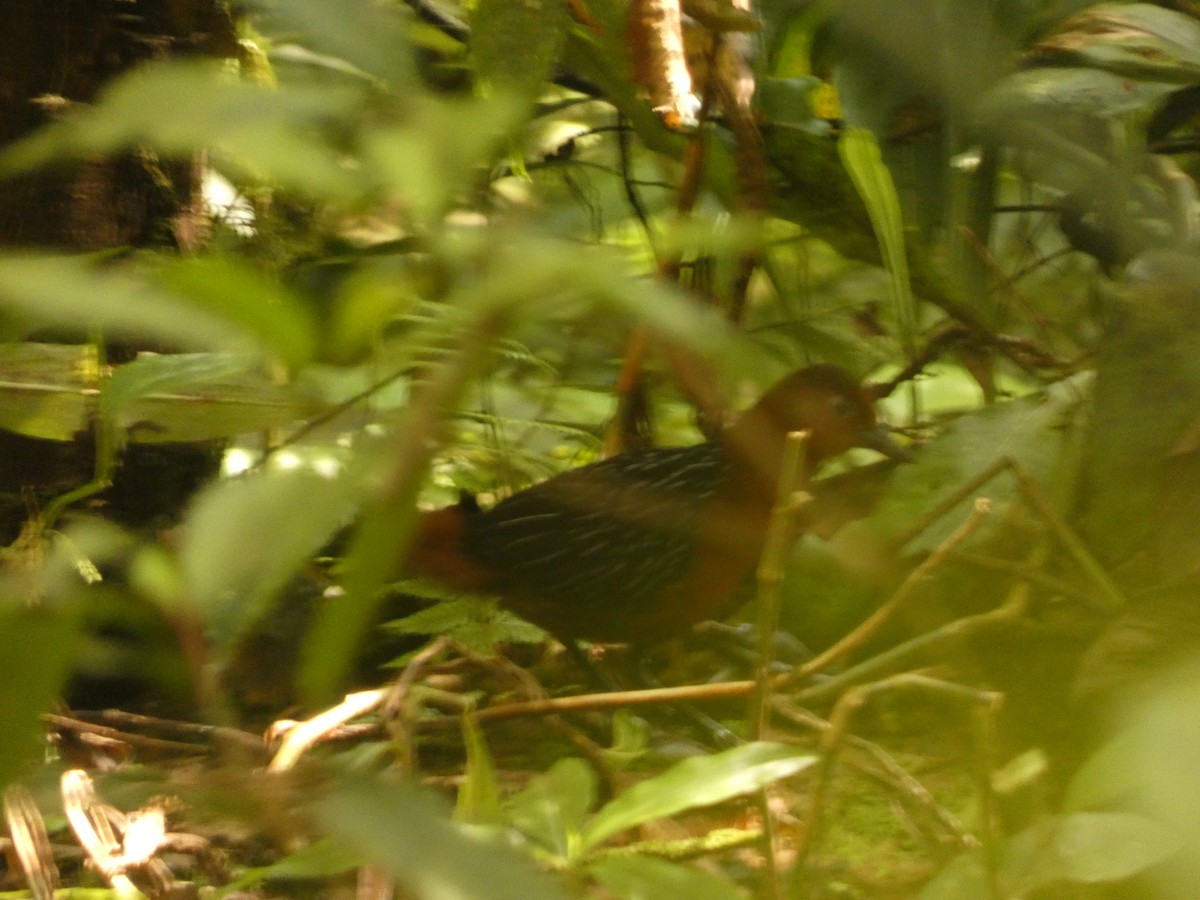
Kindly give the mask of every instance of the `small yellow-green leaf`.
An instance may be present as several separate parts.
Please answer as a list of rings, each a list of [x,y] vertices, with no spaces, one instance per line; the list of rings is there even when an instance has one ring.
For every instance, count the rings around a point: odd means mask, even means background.
[[[795,774],[812,765],[817,758],[811,754],[782,744],[757,742],[705,757],[696,757],[682,761],[660,776],[641,782],[603,807],[587,824],[583,832],[583,847],[590,848],[613,835],[653,819],[671,816],[688,809],[706,806],[749,793],[775,781]]]

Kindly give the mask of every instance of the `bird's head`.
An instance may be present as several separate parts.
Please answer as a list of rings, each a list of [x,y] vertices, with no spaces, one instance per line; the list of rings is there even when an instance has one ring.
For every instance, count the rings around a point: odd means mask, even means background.
[[[873,398],[851,374],[837,366],[822,364],[801,369],[784,378],[764,394],[761,399],[735,422],[729,434],[741,453],[754,457],[770,456],[757,464],[777,472],[784,436],[791,431],[807,431],[809,435],[805,451],[806,469],[810,472],[823,460],[836,456],[854,447],[867,447],[899,460],[908,458],[908,452],[892,438],[886,427],[876,421]]]

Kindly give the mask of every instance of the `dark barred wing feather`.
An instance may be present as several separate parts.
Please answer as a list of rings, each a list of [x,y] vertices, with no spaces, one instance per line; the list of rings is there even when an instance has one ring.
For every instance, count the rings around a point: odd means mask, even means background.
[[[726,476],[729,465],[718,444],[709,443],[683,448],[661,448],[625,454],[563,474],[518,493],[487,511],[470,515],[462,543],[465,553],[503,574],[503,590],[525,592],[546,602],[595,609],[607,607],[638,609],[690,570],[695,558],[699,519]]]

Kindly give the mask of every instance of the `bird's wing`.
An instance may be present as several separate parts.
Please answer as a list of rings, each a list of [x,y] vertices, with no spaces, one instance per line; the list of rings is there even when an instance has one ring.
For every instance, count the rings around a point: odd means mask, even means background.
[[[468,555],[501,574],[505,590],[526,592],[546,602],[576,606],[638,607],[687,573],[694,560],[698,525],[706,502],[712,498],[728,471],[728,463],[717,445],[709,443],[685,448],[660,448],[623,455],[562,474],[519,493],[487,511],[471,516],[461,545]]]

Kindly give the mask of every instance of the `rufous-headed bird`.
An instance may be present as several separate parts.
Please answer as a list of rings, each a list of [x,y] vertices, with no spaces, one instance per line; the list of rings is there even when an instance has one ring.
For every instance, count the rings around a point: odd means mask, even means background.
[[[471,500],[423,515],[405,570],[456,590],[498,596],[502,605],[566,642],[577,641],[651,644],[683,632],[697,623],[731,613],[762,554],[789,431],[808,431],[804,478],[823,461],[854,447],[868,447],[897,458],[907,454],[876,421],[872,398],[853,376],[834,365],[815,365],[797,371],[776,384],[716,439],[693,446],[660,448],[625,453],[563,473],[527,488],[483,511]]]

